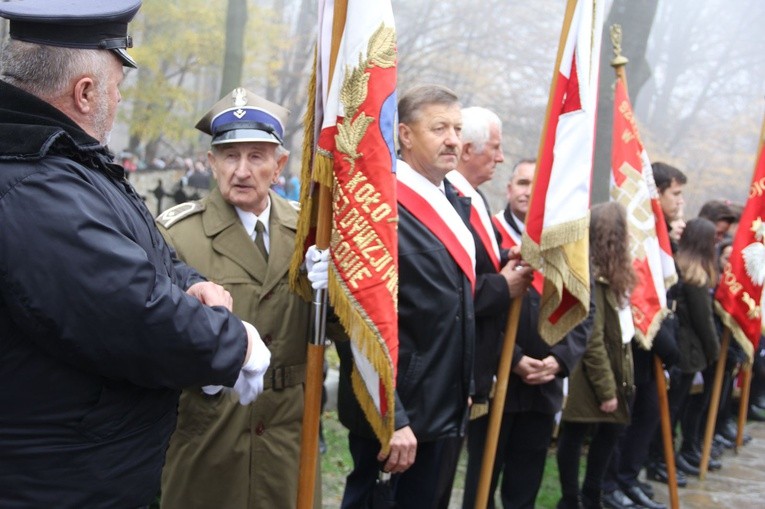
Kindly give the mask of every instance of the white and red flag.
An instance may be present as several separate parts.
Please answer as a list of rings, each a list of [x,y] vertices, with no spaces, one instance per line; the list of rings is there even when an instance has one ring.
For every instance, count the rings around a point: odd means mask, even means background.
[[[590,195],[595,135],[598,80],[604,8],[605,1],[569,0],[566,11],[541,142],[537,167],[522,244],[522,257],[544,275],[545,283],[540,305],[539,333],[548,343],[554,344],[588,315],[590,294],[589,255],[588,240]]]
[[[397,298],[398,288],[397,214],[394,135],[396,124],[396,93],[397,71],[396,35],[390,0],[318,0],[319,28],[314,80],[315,90],[309,92],[301,192],[301,213],[298,225],[296,254],[291,268],[294,277],[302,262],[302,246],[311,240],[322,219],[317,216],[315,182],[332,190],[330,249],[329,299],[334,311],[350,338],[354,361],[352,379],[354,393],[383,449],[387,449],[394,430],[394,396],[398,348]]]
[[[618,77],[615,86],[612,150],[612,166],[611,195],[613,199],[623,205],[627,212],[631,256],[638,281],[630,296],[636,339],[647,351],[650,347],[663,319],[670,313],[666,306],[666,289],[677,281],[677,277],[668,234],[649,160],[639,136],[636,123],[624,80]]]
[[[759,152],[749,193],[749,197],[741,216],[738,228],[732,244],[732,252],[728,263],[724,268],[715,295],[715,307],[725,326],[729,328],[733,336],[741,344],[751,363],[762,332],[761,309],[761,301],[765,279],[765,151],[763,143],[764,137],[761,133]],[[765,133],[765,122],[762,129]]]

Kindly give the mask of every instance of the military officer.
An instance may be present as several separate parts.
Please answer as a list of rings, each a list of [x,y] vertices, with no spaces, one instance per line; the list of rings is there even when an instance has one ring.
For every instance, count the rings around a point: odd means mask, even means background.
[[[304,385],[309,305],[289,288],[288,269],[295,243],[297,204],[282,198],[269,189],[287,164],[289,153],[283,146],[284,124],[289,111],[240,87],[220,100],[195,126],[212,137],[208,159],[218,186],[204,200],[176,205],[157,218],[161,231],[181,259],[232,293],[234,314],[255,324],[271,353],[271,365],[264,379],[264,392],[254,404],[241,407],[235,397],[214,387],[192,387],[184,391],[180,399],[178,425],[171,439],[162,478],[162,508],[295,508],[298,481],[300,432],[304,402]]]

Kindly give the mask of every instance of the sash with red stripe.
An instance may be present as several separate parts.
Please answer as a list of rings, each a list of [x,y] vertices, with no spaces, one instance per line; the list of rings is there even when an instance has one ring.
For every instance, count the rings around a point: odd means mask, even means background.
[[[432,233],[437,237],[466,276],[470,282],[472,290],[475,291],[475,271],[470,256],[459,241],[446,222],[442,219],[425,199],[405,184],[398,180],[397,185],[397,201],[419,220]]]
[[[500,263],[490,238],[489,235],[494,233],[487,232],[481,220],[478,212],[475,206],[471,204],[469,221],[474,230],[478,235],[484,247],[490,258],[495,270],[499,271],[500,267]],[[460,190],[454,187],[460,197],[466,196]]]
[[[501,240],[501,247],[504,249],[509,249],[520,245],[520,243],[515,240],[508,231],[506,225],[496,216],[492,216],[491,221],[496,227],[500,234]],[[544,287],[544,277],[540,272],[535,270],[533,274],[533,278],[532,285],[537,292],[541,295]]]

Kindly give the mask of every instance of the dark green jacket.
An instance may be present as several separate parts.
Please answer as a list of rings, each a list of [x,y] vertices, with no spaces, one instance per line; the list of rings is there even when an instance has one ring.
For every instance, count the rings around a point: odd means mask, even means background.
[[[563,412],[563,420],[579,422],[609,422],[626,424],[630,420],[628,403],[634,392],[633,365],[631,343],[623,344],[618,312],[618,305],[607,281],[599,279],[594,288],[596,305],[592,334],[588,341],[586,351],[569,378],[569,391]],[[602,412],[599,407],[604,401],[617,397],[618,405],[616,411],[609,413]]]

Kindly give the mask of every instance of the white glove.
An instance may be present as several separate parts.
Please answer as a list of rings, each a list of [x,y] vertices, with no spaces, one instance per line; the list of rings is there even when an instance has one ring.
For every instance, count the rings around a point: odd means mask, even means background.
[[[223,388],[223,386],[221,385],[207,385],[209,386],[204,386],[201,388],[203,392],[207,395],[211,396],[215,395],[220,392]]]
[[[250,357],[242,368],[233,388],[234,391],[239,397],[240,404],[245,405],[251,403],[263,392],[264,382],[264,375],[269,365],[270,361],[271,353],[262,341],[258,332],[250,323],[242,321],[248,334],[248,341],[251,345]]]
[[[314,244],[307,249],[305,258],[306,262],[307,276],[313,289],[318,290],[327,288],[328,279],[329,257],[329,249],[321,251]]]

